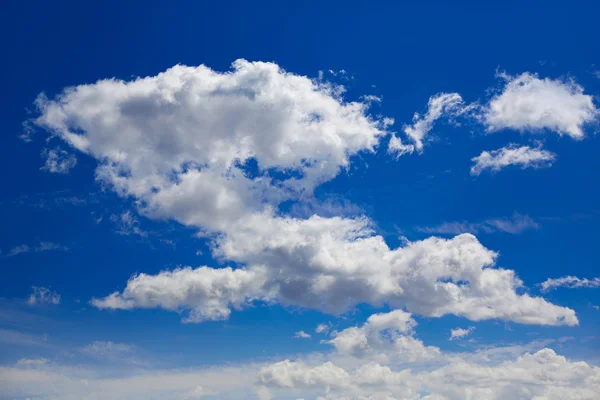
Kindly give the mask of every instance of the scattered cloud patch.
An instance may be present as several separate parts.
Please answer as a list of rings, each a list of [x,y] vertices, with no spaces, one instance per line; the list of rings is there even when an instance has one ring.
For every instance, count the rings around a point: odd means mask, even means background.
[[[131,211],[127,211],[120,214],[121,215],[113,214],[110,216],[110,220],[117,226],[117,233],[121,235],[137,235],[141,237],[147,237],[148,233],[140,228],[140,223],[137,217],[135,217]]]
[[[470,171],[472,175],[480,175],[483,171],[488,170],[495,172],[512,165],[518,166],[522,169],[531,168],[542,168],[551,166],[556,159],[556,154],[538,147],[534,148],[527,146],[519,146],[515,144],[510,144],[499,149],[490,151],[484,151],[478,156],[471,159],[474,163]]]
[[[70,154],[66,151],[59,148],[52,149],[44,149],[42,152],[42,157],[45,158],[45,163],[40,169],[53,173],[66,174],[76,165],[77,161],[76,156]]]
[[[35,305],[50,304],[55,305],[59,304],[61,299],[60,295],[56,292],[48,288],[43,287],[39,287],[33,286],[32,289],[33,290],[27,301],[28,305]]]
[[[13,248],[8,251],[7,256],[11,257],[14,256],[31,252],[59,251],[68,251],[69,247],[52,242],[46,241],[42,241],[37,245],[32,247],[26,244],[20,245]]]

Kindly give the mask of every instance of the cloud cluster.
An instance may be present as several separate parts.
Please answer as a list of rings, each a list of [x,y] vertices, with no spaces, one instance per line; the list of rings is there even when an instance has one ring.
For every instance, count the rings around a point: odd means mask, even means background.
[[[306,220],[254,214],[247,218],[239,220],[234,230],[217,238],[214,253],[218,256],[243,263],[247,267],[214,269],[207,267],[179,269],[171,272],[166,271],[154,276],[141,274],[131,279],[122,293],[116,292],[106,298],[93,300],[92,304],[101,308],[131,309],[138,307],[160,307],[175,311],[190,311],[187,321],[228,318],[231,307],[238,308],[254,300],[275,301],[282,304],[314,308],[333,314],[343,313],[358,304],[367,303],[377,306],[388,304],[394,307],[406,307],[413,312],[433,317],[449,314],[464,316],[475,321],[495,318],[530,324],[557,325],[576,325],[578,321],[573,310],[551,304],[542,298],[516,292],[523,285],[513,271],[492,267],[497,254],[485,248],[473,235],[463,234],[450,239],[432,238],[408,243],[403,247],[390,249],[381,236],[374,235],[368,219],[328,218],[314,216]]]
[[[594,399],[600,387],[600,369],[583,362],[572,362],[548,348],[522,354],[523,348],[498,348],[472,353],[445,354],[435,347],[424,346],[420,341],[411,337],[415,323],[409,314],[398,311],[387,314],[375,314],[361,327],[349,328],[337,334],[330,343],[334,344],[337,352],[327,356],[328,360],[319,362],[310,359],[284,360],[264,367],[260,370],[258,384],[265,388],[261,399],[284,398],[307,396],[320,399],[429,399],[451,400],[468,399],[500,400],[505,399]],[[471,333],[473,329],[456,329],[453,338],[463,337]],[[377,357],[373,357],[373,347],[385,351]],[[353,361],[340,357],[340,355],[352,355]],[[502,356],[498,359],[492,359],[495,353]],[[413,338],[412,342],[403,342],[405,338]]]
[[[0,397],[13,398],[33,397],[45,400],[95,399],[172,400],[199,398],[210,400],[273,399],[292,400],[302,398],[338,400],[362,399],[449,400],[475,399],[492,400],[567,399],[594,400],[600,388],[600,369],[585,362],[571,361],[544,346],[553,341],[503,347],[493,347],[465,353],[445,353],[434,347],[424,345],[415,335],[416,322],[409,313],[399,310],[386,313],[374,314],[362,325],[331,333],[330,340],[324,343],[334,346],[330,353],[314,353],[300,358],[235,365],[165,370],[143,369],[131,364],[115,373],[114,366],[107,369],[61,365],[46,359],[23,359],[12,365],[0,366]],[[97,342],[85,348],[94,356],[130,356],[131,347],[108,342]]]
[[[416,148],[420,153],[435,121],[443,118],[454,120],[458,118],[479,124],[488,132],[495,132],[507,129],[523,132],[554,132],[561,136],[568,136],[577,140],[585,138],[585,126],[598,121],[600,112],[594,103],[592,95],[584,94],[584,88],[571,79],[559,79],[541,78],[536,74],[527,72],[514,76],[502,72],[496,75],[503,80],[503,87],[485,102],[466,104],[458,93],[439,93],[431,96],[428,103],[427,112],[423,115],[415,114],[412,125],[405,126],[403,130],[413,145],[405,145],[398,136],[393,136],[389,145],[389,152],[399,154],[410,153]],[[535,148],[510,144],[497,150],[483,152],[471,160],[476,163],[471,169],[471,175],[478,175],[485,169],[496,171],[510,165],[517,165],[522,168],[551,166],[557,155],[544,149],[539,146]]]
[[[335,314],[346,312],[359,304],[388,305],[433,317],[453,313],[473,320],[500,319],[532,324],[577,325],[574,311],[519,292],[522,283],[513,271],[494,267],[496,253],[485,248],[474,236],[466,234],[450,239],[431,238],[394,249],[372,231],[373,222],[364,217],[326,217],[292,218],[277,207],[285,201],[300,202],[311,199],[315,188],[349,166],[353,155],[374,150],[393,121],[368,114],[369,100],[350,102],[344,100],[342,87],[286,72],[275,64],[237,60],[230,72],[217,72],[205,66],[193,67],[177,66],[157,75],[127,82],[111,79],[67,89],[52,100],[42,95],[36,101],[40,115],[33,122],[98,160],[97,177],[121,195],[134,197],[141,213],[153,218],[168,218],[198,229],[213,238],[213,255],[225,261],[235,261],[237,268],[186,267],[153,275],[140,274],[131,278],[124,290],[91,301],[98,308],[126,309],[158,307],[182,313],[186,322],[227,319],[232,311],[257,301],[312,308]],[[463,105],[460,96],[449,94],[432,99],[428,112],[406,128],[418,149],[434,121],[445,112],[464,113],[472,107]]]

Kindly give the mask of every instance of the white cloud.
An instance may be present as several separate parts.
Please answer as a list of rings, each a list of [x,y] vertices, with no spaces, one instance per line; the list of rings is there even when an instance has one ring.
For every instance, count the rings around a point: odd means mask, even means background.
[[[450,314],[460,315],[472,320],[499,319],[531,324],[556,325],[577,325],[577,319],[573,310],[553,305],[542,298],[515,292],[523,285],[512,270],[492,268],[497,254],[485,248],[469,233],[450,239],[431,238],[408,243],[403,247],[390,249],[381,236],[373,235],[369,219],[325,218],[314,216],[306,220],[278,217],[268,214],[257,214],[239,220],[231,231],[217,237],[213,249],[216,256],[247,265],[238,269],[186,268],[154,275],[140,274],[129,281],[125,290],[92,302],[96,307],[129,309],[140,307],[160,307],[175,311],[191,311],[187,321],[197,322],[209,319],[227,319],[232,307],[239,308],[254,300],[275,301],[285,305],[301,306],[335,314],[343,313],[360,303],[376,305],[388,304],[395,308],[406,306],[411,312],[434,317]]]
[[[275,64],[237,60],[231,72],[221,73],[205,67],[176,66],[158,75],[129,82],[108,80],[68,89],[52,100],[41,95],[36,102],[41,115],[34,122],[100,162],[95,175],[121,195],[134,197],[141,212],[150,217],[174,219],[213,238],[213,256],[236,262],[239,268],[182,268],[153,275],[140,274],[130,279],[124,290],[91,302],[97,307],[126,309],[158,307],[182,313],[186,322],[227,319],[232,309],[239,309],[254,301],[277,302],[281,304],[313,308],[339,315],[362,303],[400,307],[431,317],[454,314],[477,320],[498,318],[517,322],[555,325],[578,324],[574,311],[548,303],[542,298],[516,293],[522,284],[513,271],[493,267],[497,254],[483,247],[473,235],[462,235],[450,240],[432,238],[391,250],[382,237],[374,234],[368,218],[311,217],[307,219],[288,218],[275,211],[281,202],[291,199],[301,202],[312,197],[313,189],[348,167],[352,156],[376,148],[392,121],[383,117],[376,119],[368,115],[368,103],[342,100],[343,88],[283,71]],[[455,95],[439,95],[430,100],[430,110],[409,129],[415,142],[422,142],[422,133],[444,112],[457,110],[461,99]]]
[[[443,367],[422,372],[414,372],[409,369],[394,370],[388,366],[373,362],[361,365],[357,368],[343,368],[329,361],[320,365],[311,365],[301,361],[286,360],[263,368],[260,373],[260,383],[268,388],[285,388],[287,393],[297,395],[308,393],[325,396],[317,398],[328,399],[429,399],[460,400],[469,398],[485,400],[493,400],[514,399],[518,400],[539,399],[558,400],[567,398],[592,400],[596,398],[599,389],[600,368],[591,366],[584,362],[571,362],[549,349],[544,349],[532,354],[528,353],[515,359],[494,365],[476,364],[458,359]]]
[[[298,333],[297,331],[293,337],[293,338],[298,339],[304,339],[311,338],[311,335],[303,331],[299,331]]]
[[[41,156],[45,158],[45,164],[40,169],[53,173],[67,174],[77,163],[77,158],[73,155],[59,148],[55,148],[53,149],[44,149]]]
[[[503,129],[509,129],[521,131],[535,131],[548,130],[577,139],[582,139],[585,135],[583,127],[598,117],[598,110],[594,105],[592,96],[584,94],[584,89],[572,80],[554,80],[547,78],[541,79],[535,74],[526,72],[516,76],[512,76],[505,74],[499,74],[506,82],[502,92],[491,99],[482,116],[483,121],[488,131],[495,131]]]
[[[404,133],[409,137],[417,151],[421,152],[424,145],[424,141],[433,127],[434,122],[443,116],[450,117],[460,115],[469,110],[465,106],[462,97],[457,93],[439,93],[429,98],[427,112],[423,115],[415,113],[413,117],[413,124],[404,126]],[[399,140],[395,136],[390,145],[390,149],[396,150],[403,148],[397,145],[402,144],[393,140]],[[408,152],[408,147],[404,149]]]
[[[476,328],[472,326],[465,329],[461,328],[451,329],[451,334],[449,340],[453,341],[451,340],[461,339],[471,334],[475,329]]]
[[[573,276],[567,276],[563,277],[554,279],[550,278],[540,284],[542,291],[546,292],[557,289],[561,287],[570,288],[596,288],[600,287],[600,277],[596,277],[591,279],[584,278],[580,278]]]
[[[320,324],[315,328],[315,332],[320,334],[329,332],[330,326],[326,324]]]
[[[349,166],[350,157],[362,151],[372,151],[386,133],[383,120],[376,120],[367,115],[369,102],[345,102],[342,98],[343,88],[283,71],[275,64],[239,60],[233,63],[233,71],[221,73],[204,66],[194,67],[176,66],[158,75],[129,82],[110,80],[69,88],[53,100],[41,95],[36,102],[41,115],[33,122],[62,138],[75,148],[100,160],[97,178],[109,184],[120,194],[134,196],[145,204],[144,211],[154,216],[174,218],[185,224],[218,230],[247,212],[260,210],[265,202],[275,204],[290,198],[310,194],[315,186],[336,176],[339,170]]]
[[[440,351],[437,347],[426,346],[419,340],[413,337],[413,330],[417,324],[410,314],[401,310],[395,310],[391,312],[371,315],[363,326],[348,328],[333,334],[333,338],[327,342],[333,345],[339,354],[349,355],[362,359],[371,359],[380,362],[387,362],[391,360],[398,360],[409,362],[434,359],[440,356]]]
[[[502,232],[514,234],[519,234],[527,230],[534,229],[539,229],[540,225],[528,215],[523,215],[515,212],[511,217],[493,218],[487,219],[483,221],[473,223],[464,221],[460,222],[446,222],[434,227],[416,227],[420,232],[438,234],[450,234],[473,233],[471,234]]]
[[[519,166],[521,169],[532,168],[539,168],[548,167],[552,165],[556,158],[556,154],[540,148],[533,148],[529,146],[519,146],[515,144],[510,144],[494,151],[484,151],[478,156],[471,159],[474,163],[471,169],[471,175],[479,175],[486,169],[496,172],[508,166],[513,165]]]
[[[232,307],[238,309],[254,300],[268,300],[269,294],[263,290],[265,279],[265,269],[257,268],[251,270],[226,268],[216,269],[204,267],[193,269],[189,267],[169,271],[164,271],[156,275],[139,274],[130,279],[125,290],[121,293],[116,292],[107,297],[100,299],[92,299],[90,304],[102,309],[124,309],[160,307],[169,310],[186,313],[184,322],[200,322],[208,320],[228,320]]]
[[[546,347],[551,341],[504,347],[497,347],[461,353],[444,353],[413,338],[413,346],[397,346],[402,338],[412,338],[416,325],[410,314],[397,310],[393,312],[373,315],[360,327],[346,328],[333,339],[358,329],[364,336],[363,345],[337,346],[332,353],[313,353],[294,360],[287,359],[235,365],[163,370],[138,368],[131,365],[127,368],[83,365],[68,366],[53,362],[24,362],[0,367],[0,398],[15,398],[35,397],[41,400],[71,400],[84,398],[94,400],[109,398],[117,400],[178,400],[196,398],[239,400],[245,399],[313,399],[346,400],[387,399],[430,400],[434,399],[459,400],[471,398],[485,400],[573,399],[593,400],[600,389],[600,368],[581,362],[570,361]],[[433,352],[434,357],[411,357],[415,342],[422,348]],[[384,353],[384,357],[372,357],[379,352]]]
[[[27,303],[31,305],[46,304],[51,304],[55,305],[60,303],[60,295],[56,292],[50,289],[44,287],[40,287],[32,286],[32,294],[28,297]]]

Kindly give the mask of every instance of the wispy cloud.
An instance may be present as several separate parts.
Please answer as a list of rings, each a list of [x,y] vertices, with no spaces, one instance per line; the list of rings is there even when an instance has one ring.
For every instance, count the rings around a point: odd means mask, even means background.
[[[59,148],[52,149],[44,149],[42,152],[42,157],[45,158],[45,164],[39,169],[54,173],[62,174],[66,174],[77,164],[77,159],[74,155],[70,154],[66,151]]]
[[[32,286],[33,291],[26,302],[31,305],[51,304],[56,305],[60,303],[61,296],[57,292],[50,289],[49,288]]]
[[[573,276],[566,276],[559,278],[550,278],[540,284],[542,292],[546,292],[557,289],[561,287],[570,288],[596,288],[600,287],[600,277],[596,277],[591,279],[584,278],[580,278]]]
[[[52,242],[48,241],[41,241],[38,245],[34,246],[30,246],[26,244],[19,245],[14,247],[8,251],[7,256],[11,257],[26,253],[34,252],[57,251],[67,251],[70,249],[66,246],[62,245]]]
[[[113,213],[110,218],[111,221],[116,224],[117,228],[117,233],[121,235],[137,235],[143,237],[147,237],[148,233],[140,228],[140,222],[129,210],[119,215]]]
[[[518,234],[531,229],[539,229],[540,225],[533,219],[527,215],[523,215],[515,212],[511,217],[492,218],[477,222],[459,221],[449,222],[445,222],[439,225],[431,227],[417,227],[416,229],[421,232],[431,234],[445,234],[454,235],[464,233],[474,233],[472,234],[501,232],[513,234]]]
[[[499,149],[490,151],[484,151],[478,156],[471,159],[474,163],[470,171],[471,175],[480,175],[483,171],[488,170],[495,172],[499,171],[504,168],[513,165],[518,166],[522,169],[531,168],[541,168],[551,166],[556,159],[556,154],[546,150],[541,149],[539,146],[535,148],[528,146],[518,146],[515,144],[510,144]]]

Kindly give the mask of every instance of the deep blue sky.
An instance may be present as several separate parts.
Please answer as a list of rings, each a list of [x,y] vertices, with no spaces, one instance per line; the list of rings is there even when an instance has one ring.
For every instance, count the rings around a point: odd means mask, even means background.
[[[147,238],[118,235],[109,215],[135,209],[131,201],[120,198],[94,181],[96,161],[80,154],[77,166],[66,176],[40,170],[45,142],[41,134],[28,144],[18,138],[40,92],[53,96],[66,87],[113,77],[125,79],[156,74],[176,64],[205,65],[224,72],[234,60],[271,61],[296,74],[316,77],[319,70],[345,70],[355,78],[345,83],[350,100],[369,93],[384,99],[374,111],[396,119],[396,131],[411,120],[414,111],[423,112],[430,96],[439,92],[458,92],[469,102],[484,98],[486,89],[500,85],[494,75],[498,68],[514,75],[529,71],[551,79],[573,77],[590,94],[600,94],[600,79],[593,73],[600,69],[597,22],[600,6],[594,1],[495,2],[336,2],[185,2],[181,4],[154,1],[134,2],[23,1],[3,5],[0,17],[2,60],[0,64],[0,168],[4,171],[0,196],[0,269],[1,327],[50,336],[55,344],[81,346],[96,340],[133,343],[171,366],[206,364],[320,349],[318,341],[292,341],[293,332],[314,330],[317,323],[331,321],[341,328],[363,322],[374,309],[363,305],[346,320],[308,310],[260,306],[233,314],[229,321],[182,325],[178,314],[159,310],[102,312],[87,305],[87,301],[123,288],[128,278],[137,272],[154,273],[180,265],[215,265],[204,239],[194,238],[194,230],[172,222],[141,219],[141,228],[154,233]],[[545,134],[545,147],[559,155],[552,168],[530,169],[509,168],[495,174],[469,175],[472,158],[483,150],[496,149],[510,142],[527,143],[532,135],[508,131],[488,136],[474,126],[453,127],[441,121],[433,130],[439,140],[421,154],[392,159],[382,146],[376,154],[360,156],[349,170],[316,191],[321,199],[336,195],[362,208],[391,246],[398,246],[400,234],[414,241],[428,236],[415,228],[453,221],[475,222],[519,214],[531,216],[541,227],[518,234],[482,233],[477,237],[488,248],[500,252],[498,265],[515,270],[532,293],[540,293],[534,285],[550,277],[569,275],[591,278],[599,274],[600,168],[598,126],[589,127],[585,141]],[[589,337],[599,331],[598,312],[589,305],[600,304],[598,289],[567,289],[548,293],[547,300],[575,309],[581,322],[578,328],[550,328],[489,321],[477,323],[478,340],[484,344],[528,340],[533,331],[541,337]],[[448,330],[466,321],[450,316],[438,319],[419,318],[419,337],[429,344],[454,349],[457,344],[447,342]],[[22,305],[34,285],[52,288],[61,294],[61,305],[34,310]],[[18,245],[34,246],[42,240],[68,246],[68,251],[32,252],[11,257],[5,255]],[[38,356],[41,350],[1,344],[0,361]],[[566,351],[576,357],[598,359],[598,345],[589,350],[586,344],[573,344]],[[39,316],[28,320],[19,316],[21,312]],[[57,355],[55,349],[42,349],[47,356]]]

